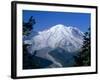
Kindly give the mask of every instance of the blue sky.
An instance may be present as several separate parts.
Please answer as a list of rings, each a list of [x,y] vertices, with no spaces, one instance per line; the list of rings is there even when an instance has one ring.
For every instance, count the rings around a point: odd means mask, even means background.
[[[30,17],[30,16],[34,16],[32,17],[36,20],[36,24],[34,26],[34,30],[39,31],[43,31],[41,30],[47,29],[53,26],[58,24],[62,24],[66,26],[71,26],[79,28],[80,30],[84,32],[87,31],[87,30],[91,23],[90,21],[91,19],[91,15],[88,13],[77,13],[63,12],[53,12],[49,11],[51,12],[47,11],[37,11],[23,10],[23,19],[26,23]]]

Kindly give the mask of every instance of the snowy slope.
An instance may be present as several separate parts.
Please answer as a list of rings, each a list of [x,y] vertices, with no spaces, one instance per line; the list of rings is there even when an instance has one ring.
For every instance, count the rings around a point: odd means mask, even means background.
[[[39,34],[32,38],[31,42],[33,42],[32,48],[33,52],[35,50],[39,50],[43,48],[49,47],[55,49],[53,48],[59,47],[64,49],[70,52],[78,50],[81,46],[82,44],[82,39],[83,33],[78,29],[74,27],[67,27],[61,24],[57,24],[59,25],[54,26],[47,30],[45,30],[41,32],[39,32]]]

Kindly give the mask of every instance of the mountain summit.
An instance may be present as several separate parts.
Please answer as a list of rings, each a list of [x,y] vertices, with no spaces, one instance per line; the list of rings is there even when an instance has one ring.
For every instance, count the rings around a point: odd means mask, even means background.
[[[53,49],[58,47],[63,49],[69,52],[73,52],[78,50],[82,45],[83,39],[83,34],[84,36],[83,32],[82,32],[78,29],[75,27],[68,27],[61,24],[57,24],[59,25],[56,25],[47,30],[46,30],[39,32],[38,31],[38,35],[32,37],[31,41],[32,45],[32,50],[34,53],[34,50],[38,50],[49,47],[49,48]]]

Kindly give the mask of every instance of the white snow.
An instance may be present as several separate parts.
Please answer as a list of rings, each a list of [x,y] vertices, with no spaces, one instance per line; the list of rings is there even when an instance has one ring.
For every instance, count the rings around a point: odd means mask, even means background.
[[[81,46],[83,41],[83,37],[81,36],[83,36],[83,32],[82,32],[78,29],[75,27],[67,27],[61,24],[57,24],[59,25],[56,25],[47,30],[45,30],[41,32],[39,32],[39,34],[35,36],[31,39],[32,44],[33,42],[32,49],[34,53],[34,50],[39,50],[43,48],[49,47],[55,49],[53,48],[60,47],[70,52],[73,51],[74,51],[78,50]]]

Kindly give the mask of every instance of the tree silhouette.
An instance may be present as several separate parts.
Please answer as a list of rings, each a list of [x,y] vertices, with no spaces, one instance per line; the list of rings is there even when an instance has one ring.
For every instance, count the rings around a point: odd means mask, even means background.
[[[33,16],[30,17],[28,22],[23,22],[23,33],[24,35],[28,35],[33,28],[33,27],[36,23],[34,18],[33,20]]]
[[[79,52],[78,56],[74,56],[76,63],[75,67],[76,66],[90,66],[91,64],[91,36],[89,35],[91,35],[90,31],[90,27],[87,32],[84,33],[83,40],[83,45],[80,52]]]
[[[38,67],[34,64],[37,64],[33,61],[32,57],[33,58],[31,54],[29,52],[27,48],[31,45],[28,44],[24,44],[24,41],[23,44],[23,69],[30,69]],[[29,22],[23,22],[23,36],[29,36],[29,34],[31,33],[31,29],[32,30],[34,25],[36,24],[35,19],[33,19],[33,16],[31,16],[28,21]]]

